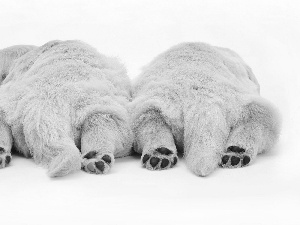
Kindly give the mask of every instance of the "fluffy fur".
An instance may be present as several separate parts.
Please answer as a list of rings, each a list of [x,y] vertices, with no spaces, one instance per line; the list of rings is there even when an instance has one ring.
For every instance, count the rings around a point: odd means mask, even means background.
[[[177,150],[182,149],[188,166],[196,175],[205,176],[211,173],[218,165],[229,168],[235,168],[252,164],[257,154],[271,149],[278,138],[280,129],[280,120],[276,109],[266,100],[261,97],[259,93],[260,87],[252,71],[237,54],[228,49],[217,47],[202,43],[182,43],[159,55],[145,68],[135,82],[131,107],[133,128],[135,136],[135,151],[142,154],[142,164],[147,168],[153,170],[166,169],[175,165],[177,161]]]
[[[42,46],[37,48],[29,46],[16,46],[2,50],[0,54],[0,60],[2,79],[7,74],[0,88],[0,167],[6,166],[10,161],[12,145],[25,156],[33,156],[36,163],[46,166],[50,177],[62,176],[82,168],[87,172],[96,174],[108,172],[116,157],[122,157],[129,154],[132,146],[132,135],[127,108],[130,97],[130,82],[125,69],[116,59],[107,57],[98,53],[95,49],[84,43],[77,41],[51,41]]]
[[[34,46],[26,45],[15,45],[17,46],[12,46],[4,49],[0,51],[0,84],[2,84],[2,81],[5,79],[9,72],[9,70],[12,66],[12,65],[15,60],[23,55],[28,52],[38,47]]]

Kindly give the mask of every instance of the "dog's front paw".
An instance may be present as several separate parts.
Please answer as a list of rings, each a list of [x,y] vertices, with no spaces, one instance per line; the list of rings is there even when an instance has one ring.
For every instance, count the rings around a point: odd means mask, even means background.
[[[160,147],[151,151],[148,151],[143,154],[141,158],[142,160],[142,165],[148,169],[151,170],[158,170],[167,169],[172,167],[175,166],[178,160],[176,153],[169,149],[164,147]]]
[[[114,158],[113,154],[107,153],[105,153],[103,154],[96,151],[90,151],[90,152],[84,155],[83,158],[82,165],[82,169],[86,172],[93,174],[104,174],[108,172],[114,162]]]
[[[12,158],[10,153],[9,153],[2,147],[0,147],[0,169],[5,167],[8,166],[11,161],[11,157]]]

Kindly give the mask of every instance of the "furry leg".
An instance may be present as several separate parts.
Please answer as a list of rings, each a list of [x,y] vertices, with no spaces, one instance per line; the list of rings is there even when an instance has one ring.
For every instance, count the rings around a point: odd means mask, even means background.
[[[214,171],[215,168],[217,168],[220,157],[220,153],[223,152],[226,141],[229,131],[225,118],[220,108],[216,106],[200,106],[202,107],[195,108],[188,110],[185,120],[184,142],[185,152],[186,159],[188,167],[197,175],[202,176],[206,176]]]
[[[162,118],[159,113],[152,110],[143,115],[142,121],[139,124],[135,131],[136,135],[136,150],[138,153],[142,153],[142,163],[147,169],[154,170],[167,169],[173,166],[177,163],[178,159],[177,155],[177,151],[172,133],[170,129]]]
[[[245,106],[243,111],[240,117],[238,122],[232,131],[228,140],[226,147],[227,150],[224,154],[220,163],[221,167],[234,168],[240,167],[248,165],[253,162],[257,155],[258,154],[271,149],[276,142],[278,138],[281,124],[280,118],[276,110],[268,103],[264,100],[259,99],[258,101],[249,104]]]
[[[235,168],[245,166],[254,160],[259,151],[261,151],[263,146],[263,142],[265,137],[264,133],[264,129],[262,125],[254,122],[248,122],[237,127],[232,131],[230,136],[228,140],[226,148],[227,150],[222,157],[220,164],[223,167],[231,168]]]
[[[107,173],[110,169],[114,162],[114,155],[117,148],[123,148],[119,146],[122,145],[122,137],[120,136],[118,124],[115,120],[112,115],[106,114],[97,113],[88,117],[85,121],[82,129],[81,146],[81,150],[83,158],[82,165],[83,170],[89,173],[98,174],[102,174]]]
[[[13,140],[10,127],[7,124],[0,120],[0,168],[3,168],[9,164],[11,160],[11,156],[12,140]]]

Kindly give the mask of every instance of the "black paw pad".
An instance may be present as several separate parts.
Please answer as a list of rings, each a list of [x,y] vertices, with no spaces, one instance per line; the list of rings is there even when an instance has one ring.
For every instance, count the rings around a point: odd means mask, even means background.
[[[96,171],[95,170],[93,163],[90,163],[87,165],[87,169],[92,172]]]
[[[240,158],[235,156],[232,156],[231,159],[231,165],[233,166],[237,165],[240,161]]]
[[[95,163],[96,167],[102,172],[104,171],[105,167],[105,166],[104,162],[100,161],[96,162]]]
[[[164,147],[162,147],[155,150],[161,154],[165,155],[169,155],[173,153],[172,151]]]
[[[242,164],[245,165],[249,164],[250,160],[250,157],[248,156],[244,156],[243,161],[242,159]]]
[[[102,157],[102,161],[103,160],[108,164],[112,163],[111,162],[111,157],[109,155],[105,155]]]
[[[173,159],[172,166],[175,166],[176,165],[178,160],[177,161],[177,157],[174,157]]]
[[[11,156],[6,156],[5,161],[5,163],[6,165],[10,163],[11,159]]]
[[[150,161],[151,166],[154,167],[159,163],[160,159],[156,157],[152,157]]]
[[[169,164],[169,160],[165,159],[162,159],[161,166],[161,168],[164,168],[168,166]]]
[[[151,155],[145,154],[142,160],[143,164],[147,162],[149,160],[150,156]]]
[[[224,155],[222,158],[222,164],[227,164],[228,161],[230,157],[228,155]]]
[[[0,154],[5,152],[5,149],[1,147],[0,148]]]
[[[95,158],[97,154],[97,152],[95,151],[91,151],[87,153],[84,157],[84,158],[88,159]]]
[[[246,152],[244,151],[246,150],[237,146],[231,146],[227,148],[228,153],[229,152],[242,153]]]

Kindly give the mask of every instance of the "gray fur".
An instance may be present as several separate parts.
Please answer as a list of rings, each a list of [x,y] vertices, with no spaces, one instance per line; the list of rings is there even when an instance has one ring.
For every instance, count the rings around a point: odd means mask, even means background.
[[[15,45],[17,46],[12,46],[1,50],[0,53],[0,84],[1,84],[8,74],[11,67],[13,67],[13,64],[15,61],[17,59],[28,52],[38,47],[34,46],[28,45]]]
[[[46,166],[50,177],[62,176],[74,171],[79,170],[82,166],[87,172],[96,173],[106,173],[114,161],[114,157],[122,157],[129,154],[132,144],[132,133],[130,127],[127,107],[130,97],[131,86],[124,67],[115,59],[100,54],[87,44],[77,41],[51,41],[40,47],[31,49],[21,56],[18,52],[25,48],[16,46],[11,48],[14,55],[19,57],[11,57],[9,62],[5,57],[7,49],[0,51],[0,71],[9,71],[0,88],[0,147],[4,148],[6,154],[10,154],[12,145],[26,156],[33,156],[36,163]],[[111,164],[105,164],[105,168],[102,172],[94,168],[96,162],[105,163],[102,158],[106,153],[111,157]],[[87,159],[82,156],[93,150],[97,153],[93,159]]]
[[[280,130],[280,120],[277,111],[271,103],[261,97],[259,93],[260,89],[258,82],[251,70],[237,54],[228,49],[216,47],[202,43],[184,43],[173,47],[157,57],[148,65],[144,69],[135,82],[133,93],[133,101],[131,105],[132,121],[135,138],[135,151],[143,155],[147,154],[153,156],[153,151],[159,147],[166,147],[176,154],[178,149],[184,149],[184,154],[189,168],[197,175],[205,176],[211,173],[221,162],[222,157],[226,152],[228,146],[238,146],[246,150],[245,155],[249,156],[253,162],[257,154],[271,149],[278,138]],[[145,164],[147,168],[153,169],[149,164]],[[154,156],[161,158],[157,151]]]

